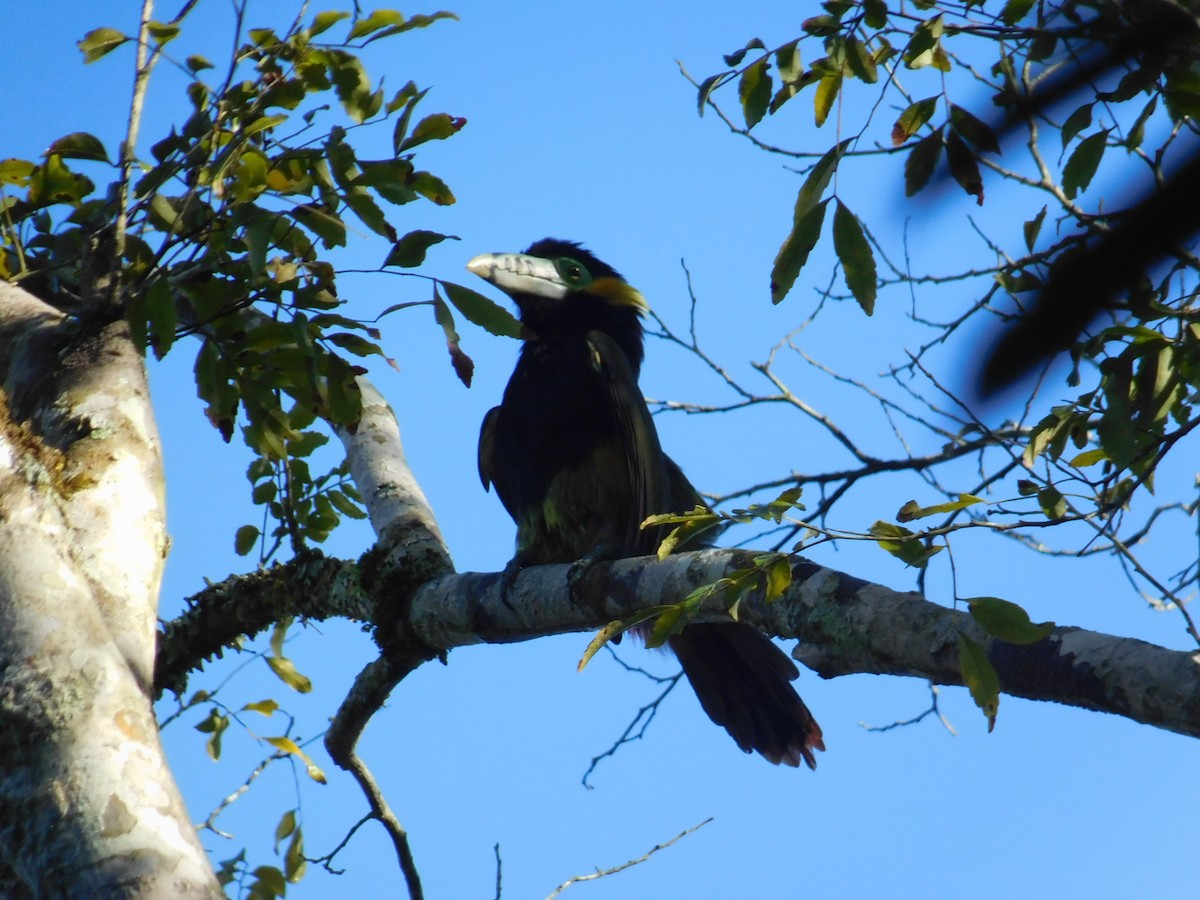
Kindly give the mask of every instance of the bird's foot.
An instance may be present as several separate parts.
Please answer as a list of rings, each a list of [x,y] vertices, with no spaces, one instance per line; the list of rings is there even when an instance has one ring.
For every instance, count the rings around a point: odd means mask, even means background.
[[[501,599],[506,608],[512,611],[516,611],[511,600],[511,595],[515,582],[523,567],[519,557],[515,557],[506,564],[501,574]]]

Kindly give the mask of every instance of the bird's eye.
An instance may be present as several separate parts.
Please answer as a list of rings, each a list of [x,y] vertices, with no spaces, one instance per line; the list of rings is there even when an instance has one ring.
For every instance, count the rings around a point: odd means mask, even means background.
[[[592,279],[591,274],[582,264],[575,260],[567,257],[562,257],[555,260],[555,266],[561,278],[571,287],[577,289],[585,287]]]

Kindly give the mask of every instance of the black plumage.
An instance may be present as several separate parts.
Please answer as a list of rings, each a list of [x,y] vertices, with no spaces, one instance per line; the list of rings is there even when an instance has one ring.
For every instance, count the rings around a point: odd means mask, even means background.
[[[486,415],[480,436],[479,471],[485,487],[492,485],[517,525],[516,566],[644,555],[653,552],[662,534],[638,528],[648,514],[691,510],[701,499],[677,465],[665,455],[636,380],[644,354],[641,318],[645,301],[617,272],[577,244],[548,238],[532,245],[524,254],[487,254],[474,258],[467,267],[511,295],[529,334],[500,405]],[[728,731],[743,751],[755,750],[772,762],[815,767],[814,750],[824,749],[820,727],[789,683],[799,674],[791,660],[765,636],[747,624],[699,623],[668,639],[708,716]]]

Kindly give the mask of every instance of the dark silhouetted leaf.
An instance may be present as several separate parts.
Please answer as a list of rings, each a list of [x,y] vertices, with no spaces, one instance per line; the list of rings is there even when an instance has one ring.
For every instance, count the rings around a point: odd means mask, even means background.
[[[460,240],[457,236],[443,234],[426,230],[414,230],[405,235],[394,244],[384,263],[385,266],[414,267],[421,265],[425,259],[427,251],[430,247],[447,239]]]
[[[915,144],[905,160],[905,196],[913,196],[926,186],[936,168],[941,155],[943,143],[943,131],[941,128],[924,138]]]
[[[766,59],[746,68],[739,82],[739,96],[747,129],[753,128],[764,116],[771,99],[772,83]]]
[[[997,154],[1001,152],[996,136],[991,127],[968,111],[954,104],[949,105],[951,127],[968,142],[983,151]]]
[[[956,132],[952,131],[947,136],[946,145],[948,162],[952,176],[967,193],[976,197],[978,206],[984,203],[984,190],[978,165],[970,149]]]
[[[1097,170],[1106,149],[1109,130],[1103,130],[1093,134],[1082,140],[1072,153],[1062,170],[1062,188],[1068,198],[1074,199],[1078,193],[1086,190]]]
[[[876,296],[876,266],[872,250],[859,220],[845,205],[838,201],[835,207],[833,223],[833,239],[835,251],[842,266],[846,283],[859,305],[868,316],[873,313]]]

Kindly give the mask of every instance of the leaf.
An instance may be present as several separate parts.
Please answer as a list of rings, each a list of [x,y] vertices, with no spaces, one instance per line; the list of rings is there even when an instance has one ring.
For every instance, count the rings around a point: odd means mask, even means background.
[[[405,235],[394,244],[385,261],[383,266],[415,267],[421,265],[425,260],[427,250],[432,246],[447,239],[460,240],[457,236],[424,230],[415,230]]]
[[[45,151],[44,155],[56,154],[64,158],[73,158],[106,162],[110,161],[107,153],[101,141],[90,133],[82,132],[76,132],[58,139]]]
[[[1001,151],[996,135],[990,126],[965,109],[954,104],[949,104],[949,111],[950,122],[953,129],[967,141],[980,150],[1000,155]]]
[[[998,712],[1000,688],[999,676],[987,657],[984,648],[964,634],[960,633],[958,639],[960,669],[965,683],[969,690],[973,699],[987,717],[989,733],[993,730]]]
[[[1055,626],[1053,622],[1033,623],[1025,610],[1017,604],[995,597],[966,598],[972,618],[991,636],[1009,643],[1023,645],[1035,643],[1045,638],[1053,631]]]
[[[358,19],[352,26],[347,35],[347,40],[352,40],[382,29],[389,26],[398,26],[404,23],[404,17],[399,11],[383,9],[375,11],[365,17]]]
[[[243,525],[237,529],[235,537],[235,552],[240,556],[247,556],[254,548],[259,539],[261,531],[258,527],[251,525]]]
[[[1015,25],[1023,19],[1034,6],[1035,0],[1008,0],[1001,12],[1001,17],[1005,24],[1010,26]]]
[[[657,606],[640,611],[625,619],[612,621],[598,631],[589,644],[577,665],[577,671],[581,672],[594,656],[604,645],[631,628],[665,612],[673,607],[667,606]]]
[[[770,286],[772,303],[779,304],[790,291],[820,236],[826,208],[830,199],[826,199],[814,207],[794,226],[778,252],[772,268]]]
[[[1068,507],[1065,498],[1059,490],[1051,485],[1040,490],[1037,495],[1037,500],[1040,508],[1047,518],[1054,520],[1064,518],[1068,511]]]
[[[835,251],[842,266],[846,283],[859,305],[869,317],[873,313],[877,287],[876,266],[872,250],[859,220],[839,199],[835,207],[833,223],[833,240]]]
[[[274,699],[263,699],[265,700],[245,704],[242,708],[245,711],[252,711],[257,712],[265,716],[270,717],[275,711],[279,709],[279,705]]]
[[[779,554],[774,556],[773,560],[763,567],[763,571],[765,582],[765,600],[768,604],[780,598],[791,584],[793,575],[791,560],[785,555]]]
[[[745,69],[739,81],[739,96],[747,129],[751,129],[764,117],[772,96],[772,81],[768,69],[768,62],[764,59]]]
[[[289,837],[295,832],[297,823],[296,810],[292,809],[285,813],[281,818],[274,832],[275,846],[275,851],[277,854],[279,843]]]
[[[1103,449],[1099,448],[1095,448],[1080,453],[1069,461],[1069,465],[1076,468],[1082,468],[1090,466],[1108,459],[1107,455]]]
[[[469,321],[483,328],[493,335],[520,338],[523,332],[521,324],[511,313],[488,298],[472,290],[450,282],[440,282],[450,302]]]
[[[88,32],[77,44],[84,56],[85,64],[94,62],[124,43],[131,40],[130,37],[112,28],[102,27]]]
[[[433,140],[443,140],[452,136],[464,127],[466,123],[465,118],[451,116],[446,113],[437,113],[425,117],[417,124],[410,135],[400,143],[396,150],[397,155],[418,145]]]
[[[312,24],[309,29],[309,35],[314,36],[322,33],[340,21],[349,18],[349,13],[341,11],[323,11],[316,14]]]
[[[1072,153],[1062,170],[1062,188],[1068,199],[1074,199],[1079,192],[1086,190],[1097,170],[1106,149],[1109,130],[1105,129],[1097,132],[1082,140]]]
[[[722,81],[725,77],[732,73],[723,72],[709,76],[702,81],[698,88],[698,93],[697,104],[699,117],[703,117],[705,108],[708,102],[711,93]]]
[[[453,316],[448,305],[440,298],[435,285],[434,294],[434,303],[435,321],[442,327],[454,371],[464,385],[469,388],[473,377],[474,364],[470,357],[461,350],[460,343],[460,337],[456,331]]]
[[[347,230],[344,221],[334,213],[310,204],[302,204],[289,210],[288,214],[300,224],[319,238],[326,248],[345,246]]]
[[[941,154],[943,145],[943,130],[940,128],[932,134],[924,138],[914,145],[905,161],[905,195],[911,198],[927,185],[935,170]]]
[[[722,56],[727,66],[734,67],[738,66],[742,61],[750,50],[755,49],[767,50],[762,40],[756,37],[751,39],[743,48],[732,53]]]
[[[825,122],[841,89],[843,78],[840,72],[830,76],[823,77],[818,83],[814,97],[814,106],[815,122],[818,127],[822,126]]]
[[[177,37],[181,31],[180,25],[172,23],[165,23],[152,21],[146,24],[147,30],[150,35],[158,44],[163,45]]]
[[[1094,100],[1084,104],[1071,113],[1063,125],[1061,131],[1062,146],[1064,150],[1071,140],[1081,131],[1091,125]]]
[[[265,740],[277,749],[287,754],[296,756],[306,763],[306,771],[310,778],[322,784],[326,784],[326,778],[323,772],[313,761],[304,750],[299,747],[290,737],[284,736],[266,737]]]
[[[1031,220],[1024,223],[1023,228],[1024,239],[1027,249],[1032,252],[1036,243],[1037,238],[1047,213],[1048,206],[1044,205],[1038,214]]]
[[[909,565],[919,568],[924,568],[930,558],[944,548],[939,545],[927,546],[920,538],[911,531],[892,523],[877,521],[869,528],[869,533],[876,537],[877,544],[884,550]]]
[[[869,27],[877,30],[884,28],[887,23],[889,9],[886,0],[864,0],[863,5],[866,23]]]
[[[919,506],[915,500],[910,500],[902,506],[897,515],[898,521],[905,522],[934,515],[953,512],[986,502],[981,498],[971,494],[960,493],[957,500],[925,507]]]
[[[903,111],[893,127],[891,135],[893,146],[900,146],[919,131],[924,124],[930,119],[936,109],[938,96],[934,95],[911,104]]]
[[[942,68],[936,52],[940,50],[940,39],[944,31],[942,16],[938,15],[930,19],[922,21],[913,32],[912,36],[902,55],[902,59],[908,68],[915,69],[931,65]]]
[[[204,56],[197,54],[193,54],[186,57],[185,64],[189,71],[194,74],[204,70],[214,68],[214,65]]]
[[[878,79],[877,67],[875,61],[862,40],[856,37],[850,37],[846,43],[846,61],[853,75],[865,83],[870,84],[876,83]]]
[[[984,203],[984,190],[978,165],[971,151],[957,132],[952,131],[947,135],[946,148],[949,165],[952,176],[967,193],[976,197],[978,206]]]
[[[452,205],[455,201],[455,197],[445,182],[431,173],[424,171],[416,171],[408,178],[408,185],[419,194],[439,205]]]
[[[300,693],[309,693],[312,689],[311,680],[298,671],[293,662],[288,658],[280,656],[268,656],[266,661],[271,670],[287,685]]]

